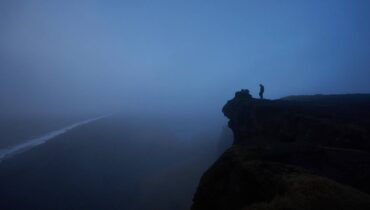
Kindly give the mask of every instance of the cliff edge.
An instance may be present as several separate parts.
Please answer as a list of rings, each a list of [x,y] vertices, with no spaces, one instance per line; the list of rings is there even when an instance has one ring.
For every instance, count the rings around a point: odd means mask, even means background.
[[[233,146],[224,153],[204,174],[201,179],[193,200],[192,210],[218,209],[222,210],[255,209],[370,209],[370,183],[369,179],[370,175],[370,95],[360,94],[355,95],[309,96],[294,96],[276,100],[258,100],[252,98],[247,90],[243,90],[236,93],[234,98],[227,102],[223,109],[223,113],[229,120],[228,124],[234,135]]]

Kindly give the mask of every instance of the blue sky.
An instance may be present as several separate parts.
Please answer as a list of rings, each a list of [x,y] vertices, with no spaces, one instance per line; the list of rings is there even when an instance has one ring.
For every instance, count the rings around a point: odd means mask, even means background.
[[[142,109],[192,112],[208,110],[218,111],[225,101],[233,96],[235,89],[248,88],[256,97],[259,83],[266,84],[266,97],[275,98],[293,94],[318,94],[370,92],[370,40],[370,2],[351,0],[304,1],[296,0],[269,1],[265,0],[223,1],[162,1],[112,1],[106,0],[74,1],[0,0],[0,94],[3,110],[21,110],[25,111],[42,110],[57,111],[87,109],[113,109],[120,107],[129,110]]]

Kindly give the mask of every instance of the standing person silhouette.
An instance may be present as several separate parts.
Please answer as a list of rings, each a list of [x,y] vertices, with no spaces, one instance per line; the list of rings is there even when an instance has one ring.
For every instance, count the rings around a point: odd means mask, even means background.
[[[263,99],[264,98],[263,94],[264,95],[265,88],[264,87],[261,83],[259,86],[260,86],[260,92],[259,93],[260,99]]]

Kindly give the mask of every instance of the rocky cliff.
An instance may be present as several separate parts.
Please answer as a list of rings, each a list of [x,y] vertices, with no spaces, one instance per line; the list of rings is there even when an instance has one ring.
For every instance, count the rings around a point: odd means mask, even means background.
[[[234,145],[229,149],[206,171],[201,179],[193,200],[192,210],[221,209],[229,210],[246,209],[370,209],[370,153],[370,95],[297,96],[284,98],[279,100],[253,100],[246,89],[236,93],[234,98],[227,102],[223,109],[223,113],[229,120],[228,124],[234,135]]]

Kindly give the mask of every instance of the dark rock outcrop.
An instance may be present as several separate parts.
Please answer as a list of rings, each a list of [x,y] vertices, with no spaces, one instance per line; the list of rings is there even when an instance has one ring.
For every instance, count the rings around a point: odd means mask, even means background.
[[[326,178],[310,174],[309,172],[294,166],[268,161],[258,160],[259,150],[243,150],[239,147],[234,146],[223,154],[219,160],[203,175],[198,189],[195,195],[192,210],[234,210],[245,209],[245,210],[270,209],[346,209],[350,210],[357,209],[365,210],[370,208],[370,196],[353,188],[339,184]]]
[[[234,135],[234,145],[222,155],[208,171],[203,175],[193,200],[192,210],[221,209],[229,210],[238,209],[370,209],[369,197],[370,189],[370,110],[370,96],[344,95],[341,102],[341,96],[318,96],[296,97],[289,97],[283,100],[256,100],[248,96],[245,91],[243,96],[240,92],[224,106],[223,112],[229,120],[229,125]]]
[[[226,104],[223,109],[223,113],[229,120],[229,127],[234,131],[234,144],[267,144],[283,142],[308,143],[312,145],[349,149],[355,149],[370,152],[370,95],[361,97],[362,102],[356,94],[353,99],[349,95],[345,95],[341,101],[339,96],[329,96],[325,97],[321,95],[316,97],[304,97],[304,101],[298,96],[296,102],[295,97],[286,97],[290,100],[258,100],[250,98],[248,102],[239,103],[245,99],[238,96],[235,97]],[[264,139],[260,140],[261,136]]]
[[[253,123],[253,109],[252,96],[250,95],[248,90],[240,90],[242,91],[236,92],[235,97],[227,102],[227,103],[223,108],[223,112],[226,117],[230,119],[228,124],[230,128],[234,134],[234,144],[238,144],[248,137],[252,129]]]

